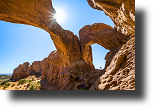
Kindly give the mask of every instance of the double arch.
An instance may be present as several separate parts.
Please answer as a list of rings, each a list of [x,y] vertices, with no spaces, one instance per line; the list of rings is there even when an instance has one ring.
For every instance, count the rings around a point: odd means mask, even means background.
[[[49,33],[52,39],[57,50],[57,54],[62,61],[66,64],[70,64],[73,62],[83,60],[92,67],[93,67],[92,60],[92,53],[90,45],[97,43],[98,44],[102,46],[106,49],[111,50],[118,46],[119,45],[126,42],[129,38],[118,32],[116,30],[109,26],[105,24],[101,23],[90,25],[85,26],[80,30],[79,35],[80,39],[75,35],[71,32],[63,29],[56,21],[54,18],[55,11],[52,5],[52,4],[51,0],[39,0],[39,3],[38,0],[16,0],[18,1],[10,0],[1,0],[0,3],[0,20],[7,21],[7,22],[25,24],[34,26],[43,29]]]

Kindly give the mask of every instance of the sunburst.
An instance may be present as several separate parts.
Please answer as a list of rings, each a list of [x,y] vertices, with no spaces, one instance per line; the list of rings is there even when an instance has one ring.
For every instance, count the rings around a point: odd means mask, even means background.
[[[63,11],[64,10],[56,10],[56,12],[54,16],[55,20],[60,24],[64,22],[65,20],[65,15]]]

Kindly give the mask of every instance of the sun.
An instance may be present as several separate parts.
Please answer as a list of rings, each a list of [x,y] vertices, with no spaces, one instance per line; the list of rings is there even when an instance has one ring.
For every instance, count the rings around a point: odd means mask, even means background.
[[[54,16],[54,17],[59,24],[63,23],[65,20],[65,15],[63,10],[56,10],[56,12]]]

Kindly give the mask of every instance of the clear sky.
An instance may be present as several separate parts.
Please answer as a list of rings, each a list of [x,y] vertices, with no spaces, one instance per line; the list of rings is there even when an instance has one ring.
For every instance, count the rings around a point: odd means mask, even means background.
[[[16,24],[3,21],[0,21],[0,73],[12,73],[15,68],[20,64],[24,63],[25,62],[30,62],[30,64],[34,61],[40,61],[47,57],[54,49],[55,51],[55,47],[52,40],[51,39],[49,34],[45,31],[39,28],[27,25],[21,24]],[[112,21],[109,17],[105,15],[103,11],[101,11],[91,8],[87,2],[87,0],[53,0],[53,6],[55,9],[57,13],[62,15],[61,19],[57,18],[59,23],[64,29],[72,31],[75,35],[78,35],[79,30],[85,25],[90,25],[94,23],[104,23],[114,27],[114,25]],[[92,45],[93,53],[93,63],[98,70],[100,66],[103,68],[105,64],[105,62],[104,58],[108,50],[104,49],[104,48],[97,44],[93,44],[95,45]]]

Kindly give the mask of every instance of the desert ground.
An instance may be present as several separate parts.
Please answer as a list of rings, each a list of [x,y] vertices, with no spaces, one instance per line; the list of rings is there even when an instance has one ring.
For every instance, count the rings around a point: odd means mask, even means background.
[[[8,79],[12,76],[10,75],[1,75],[0,78],[0,90],[40,90],[41,84],[40,86],[40,82],[41,76],[33,75],[30,76],[26,78],[22,79],[21,79],[18,81],[12,81]]]

